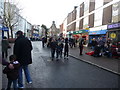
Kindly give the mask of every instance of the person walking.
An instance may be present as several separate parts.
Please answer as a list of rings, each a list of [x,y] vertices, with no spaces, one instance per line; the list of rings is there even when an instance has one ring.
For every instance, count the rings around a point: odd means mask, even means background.
[[[68,60],[69,47],[68,42],[68,38],[65,39],[65,40],[64,53],[64,60],[66,57],[66,55]]]
[[[28,67],[29,64],[32,64],[31,52],[32,50],[32,45],[29,39],[24,36],[23,37],[23,32],[21,31],[17,31],[16,36],[17,34],[17,40],[16,38],[13,50],[15,51],[13,51],[17,58],[17,59],[21,65],[20,68],[19,73],[18,84],[19,88],[24,88],[23,83],[22,71],[24,70],[26,78],[28,83],[32,83],[32,81]]]
[[[42,47],[44,48],[45,41],[45,37],[43,37],[42,40]]]
[[[8,54],[8,49],[10,46],[9,45],[9,41],[8,43],[7,37],[4,36],[2,40],[2,58],[7,58]]]
[[[60,44],[60,58],[62,58],[63,47],[64,47],[63,41],[61,41]]]
[[[53,38],[50,44],[51,52],[51,56],[53,61],[54,59],[54,57],[56,49],[57,43],[55,39]]]
[[[8,82],[7,86],[7,90],[10,90],[11,86],[12,82],[13,84],[13,86],[14,90],[17,90],[17,80],[19,75],[19,71],[20,63],[16,60],[16,56],[14,55],[12,55],[9,57],[10,63],[4,68],[3,73],[6,74],[7,74]],[[13,64],[14,69],[13,67],[13,69],[9,68],[9,64]]]
[[[83,38],[82,38],[79,43],[80,55],[82,55],[83,48],[84,40]]]
[[[57,62],[59,60],[60,52],[61,48],[60,43],[59,41],[56,46],[56,56]]]

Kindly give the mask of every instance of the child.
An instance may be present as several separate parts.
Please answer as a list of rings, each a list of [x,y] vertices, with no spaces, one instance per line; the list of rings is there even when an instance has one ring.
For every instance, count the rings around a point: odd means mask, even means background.
[[[18,61],[16,61],[16,56],[15,55],[11,55],[9,58],[10,62],[11,65],[12,63],[14,67],[15,68],[11,69],[8,67],[10,65],[7,65],[7,67],[4,68],[3,73],[6,74],[7,74],[8,81],[7,90],[10,90],[11,86],[12,82],[13,84],[13,86],[14,90],[17,90],[17,81],[19,73],[19,69],[20,65]]]
[[[60,53],[60,43],[57,43],[56,48],[56,59],[58,60]]]

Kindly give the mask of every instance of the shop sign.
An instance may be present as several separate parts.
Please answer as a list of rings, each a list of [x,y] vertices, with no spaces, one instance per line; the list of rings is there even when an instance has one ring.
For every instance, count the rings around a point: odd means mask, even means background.
[[[104,26],[95,27],[88,29],[91,31],[95,31],[106,30],[107,29],[107,25],[102,25]]]
[[[2,30],[2,24],[0,24],[0,30]]]
[[[35,34],[34,32],[33,36],[37,36],[38,38],[39,34]]]
[[[69,34],[73,34],[73,31],[70,31]]]
[[[5,31],[9,31],[9,28],[8,27],[4,27],[3,25],[2,30]]]
[[[115,33],[111,33],[110,36],[112,38],[116,38],[116,34]]]
[[[88,30],[80,30],[78,31],[74,31],[73,34],[77,34],[84,33],[88,32]]]
[[[112,24],[107,26],[108,29],[119,28],[120,28],[120,23],[115,23],[117,24]]]

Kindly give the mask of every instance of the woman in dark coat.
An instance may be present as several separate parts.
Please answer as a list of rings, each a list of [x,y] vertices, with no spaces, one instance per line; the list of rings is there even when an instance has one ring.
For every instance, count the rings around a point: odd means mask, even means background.
[[[32,81],[29,73],[28,66],[30,64],[32,64],[32,60],[31,55],[32,45],[29,39],[23,36],[23,32],[21,31],[19,31],[15,34],[17,34],[17,39],[15,40],[14,49],[14,54],[16,55],[17,59],[21,66],[20,69],[19,73],[18,84],[19,88],[23,88],[23,83],[22,72],[22,68],[24,70],[26,78],[28,83],[32,83]]]
[[[65,39],[65,40],[64,53],[64,58],[66,58],[66,55],[68,60],[69,47],[68,42],[68,38]]]

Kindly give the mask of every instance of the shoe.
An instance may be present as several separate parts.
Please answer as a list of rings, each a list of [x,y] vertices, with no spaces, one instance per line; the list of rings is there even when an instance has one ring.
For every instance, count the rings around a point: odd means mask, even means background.
[[[21,89],[25,87],[17,87]]]
[[[27,82],[30,84],[32,84],[32,81],[29,81],[31,82]]]

